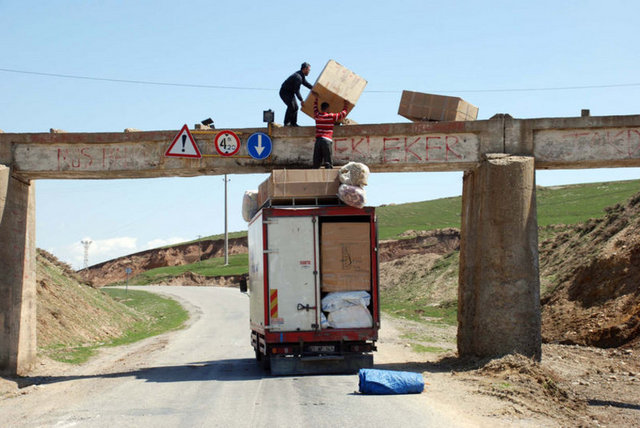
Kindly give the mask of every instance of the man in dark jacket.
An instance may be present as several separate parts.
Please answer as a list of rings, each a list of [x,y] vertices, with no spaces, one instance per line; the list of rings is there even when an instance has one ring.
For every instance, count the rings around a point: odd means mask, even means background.
[[[284,126],[298,126],[297,119],[298,105],[296,101],[296,96],[302,104],[303,100],[300,91],[300,86],[303,85],[312,90],[312,85],[308,83],[305,77],[310,73],[310,64],[303,62],[300,70],[294,73],[285,80],[281,86],[279,94],[284,103],[288,106],[285,114],[284,121]]]

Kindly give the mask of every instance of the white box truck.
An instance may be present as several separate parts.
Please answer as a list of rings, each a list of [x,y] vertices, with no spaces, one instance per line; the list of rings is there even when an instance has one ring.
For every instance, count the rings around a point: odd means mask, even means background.
[[[248,230],[250,314],[251,340],[257,360],[274,374],[300,374],[353,372],[373,365],[373,355],[380,325],[378,286],[377,226],[374,207],[356,208],[344,205],[301,207],[268,207],[260,209],[250,222]]]

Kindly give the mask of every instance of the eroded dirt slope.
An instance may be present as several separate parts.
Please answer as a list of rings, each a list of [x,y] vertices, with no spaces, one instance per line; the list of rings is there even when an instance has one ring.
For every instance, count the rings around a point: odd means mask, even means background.
[[[542,301],[543,338],[544,342],[598,346],[602,348],[637,347],[640,343],[640,193],[624,204],[608,208],[605,218],[589,221],[542,243],[540,247],[541,275],[550,279],[550,290]]]
[[[165,248],[147,250],[91,266],[86,270],[86,278],[98,287],[126,280],[126,269],[131,268],[131,277],[155,268],[167,266],[177,266],[194,263],[200,260],[224,256],[224,240],[208,240]],[[247,253],[247,237],[240,238],[229,238],[228,247],[230,255]],[[195,280],[193,285],[200,285],[199,281]],[[84,275],[85,271],[80,271]]]

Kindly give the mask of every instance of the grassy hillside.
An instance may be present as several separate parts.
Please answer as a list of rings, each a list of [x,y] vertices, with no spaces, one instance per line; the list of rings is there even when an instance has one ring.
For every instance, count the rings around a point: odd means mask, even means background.
[[[580,223],[592,218],[600,218],[604,216],[604,208],[626,200],[640,189],[640,180],[584,184],[550,187],[537,187],[537,195],[538,223],[540,227],[558,224],[570,225]],[[376,209],[379,221],[379,239],[398,239],[400,234],[408,229],[419,230],[428,230],[449,227],[460,228],[461,197],[456,197],[413,203],[383,206]]]
[[[82,362],[89,358],[99,346],[112,346],[128,343],[178,327],[187,319],[188,313],[174,301],[150,293],[129,291],[126,296],[122,290],[98,290],[84,284],[81,278],[67,266],[45,251],[38,250],[37,259],[37,338],[39,355],[60,361],[73,363]]]
[[[169,266],[152,269],[145,272],[132,278],[130,282],[137,285],[159,284],[166,278],[172,278],[183,274],[187,272],[192,272],[204,276],[213,277],[231,275],[240,275],[248,272],[248,254],[229,255],[229,263],[226,267],[224,264],[224,257],[213,258],[201,261],[191,264],[175,266]]]
[[[380,240],[391,239],[397,239],[399,235],[408,230],[430,230],[451,227],[460,228],[461,197],[454,197],[422,202],[382,206],[377,208],[376,212],[378,217],[379,237]]]
[[[558,227],[548,231],[546,227],[552,225],[571,225],[586,221],[591,218],[602,218],[605,214],[604,208],[624,201],[640,189],[640,180],[584,184],[550,187],[538,187],[537,192],[538,223],[541,229],[540,234],[541,241],[558,232]],[[453,197],[421,202],[386,205],[377,208],[379,240],[394,239],[401,239],[401,234],[408,230],[431,230],[451,227],[460,228],[461,197]],[[165,279],[181,275],[187,272],[209,277],[244,274],[248,272],[248,256],[245,254],[229,256],[229,266],[224,266],[224,257],[210,259],[191,264],[156,268],[130,279],[131,283],[143,285],[157,283]],[[223,239],[225,235],[215,235],[200,239]],[[246,232],[233,232],[230,237],[246,236]]]

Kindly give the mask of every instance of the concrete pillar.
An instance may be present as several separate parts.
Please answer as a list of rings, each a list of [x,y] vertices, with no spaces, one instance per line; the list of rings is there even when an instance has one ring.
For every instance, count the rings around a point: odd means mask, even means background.
[[[534,158],[501,154],[489,154],[478,168],[465,172],[463,183],[460,264],[458,303],[458,351],[460,356],[496,357],[508,354],[519,353],[539,360],[541,356],[541,319]]]
[[[32,368],[36,358],[36,267],[35,232],[35,185],[10,176],[10,168],[0,165],[0,371],[9,374],[24,375]]]

